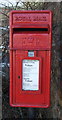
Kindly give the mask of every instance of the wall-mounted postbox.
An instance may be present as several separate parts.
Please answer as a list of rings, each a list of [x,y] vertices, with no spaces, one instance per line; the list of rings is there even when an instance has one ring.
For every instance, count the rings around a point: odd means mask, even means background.
[[[37,107],[46,108],[50,106],[50,80],[51,62],[51,54],[52,28],[52,12],[50,11],[12,11],[10,14],[10,104],[11,106],[24,107]]]

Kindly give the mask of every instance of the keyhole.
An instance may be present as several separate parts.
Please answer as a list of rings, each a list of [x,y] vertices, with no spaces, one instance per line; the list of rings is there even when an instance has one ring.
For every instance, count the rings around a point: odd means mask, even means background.
[[[20,79],[20,76],[18,76],[18,79]]]

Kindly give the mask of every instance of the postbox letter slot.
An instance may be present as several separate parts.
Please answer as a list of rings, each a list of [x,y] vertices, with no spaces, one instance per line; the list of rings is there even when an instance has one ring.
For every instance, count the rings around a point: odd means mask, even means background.
[[[33,31],[36,32],[40,31],[38,32],[44,32],[48,33],[49,32],[49,28],[47,27],[48,28],[45,27],[43,28],[15,28],[13,29],[15,33],[16,32],[25,32],[30,31],[28,32],[32,31],[31,32]]]

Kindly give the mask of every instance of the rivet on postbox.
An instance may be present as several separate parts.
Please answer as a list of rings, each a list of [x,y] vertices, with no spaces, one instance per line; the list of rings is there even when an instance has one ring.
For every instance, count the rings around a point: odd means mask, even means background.
[[[50,80],[51,62],[51,55],[52,37],[52,12],[48,10],[40,11],[40,10],[38,11],[11,11],[10,16],[10,105],[14,107],[31,107],[46,108],[50,106]]]

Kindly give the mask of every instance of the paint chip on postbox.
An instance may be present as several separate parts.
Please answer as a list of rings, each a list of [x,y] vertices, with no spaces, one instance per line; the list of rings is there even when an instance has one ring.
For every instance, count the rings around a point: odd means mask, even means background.
[[[22,89],[25,90],[39,90],[39,60],[23,60],[23,69],[22,67],[23,70],[22,75],[23,73],[22,77],[23,75],[22,79],[23,83],[22,81]]]

